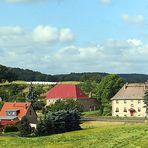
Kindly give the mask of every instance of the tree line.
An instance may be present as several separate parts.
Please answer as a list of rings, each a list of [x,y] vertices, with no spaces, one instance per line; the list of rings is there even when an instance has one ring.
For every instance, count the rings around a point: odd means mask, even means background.
[[[92,76],[98,74],[103,77],[109,75],[108,73],[93,72],[79,73],[62,74],[56,75],[45,74],[35,71],[30,70],[28,69],[12,68],[1,65],[0,66],[0,82],[2,82],[9,81],[9,82],[17,80],[30,81],[49,81],[53,82],[70,81],[81,81],[83,76],[86,75]],[[144,82],[148,80],[148,75],[142,74],[117,74],[125,80],[123,81],[130,82]]]

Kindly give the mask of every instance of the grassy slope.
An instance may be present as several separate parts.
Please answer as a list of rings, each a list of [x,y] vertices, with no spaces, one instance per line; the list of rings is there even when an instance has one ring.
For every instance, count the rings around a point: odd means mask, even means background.
[[[28,138],[12,137],[0,137],[0,147],[5,147],[9,148],[10,147],[15,148],[19,147],[24,148],[39,148],[37,147],[44,148],[65,148],[74,147],[74,148],[78,147],[82,148],[86,147],[99,148],[116,148],[120,147],[131,148],[139,148],[137,147],[143,148],[147,148],[148,144],[148,124],[130,124],[116,123],[96,122],[86,122],[88,123],[83,123],[82,128],[83,126],[83,130],[61,134],[43,137]]]

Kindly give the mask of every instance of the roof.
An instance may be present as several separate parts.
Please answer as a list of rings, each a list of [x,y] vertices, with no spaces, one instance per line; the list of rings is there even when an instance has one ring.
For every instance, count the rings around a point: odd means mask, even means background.
[[[143,99],[143,98],[148,87],[148,84],[144,83],[129,83],[131,84],[126,83],[116,94],[112,99],[112,100],[117,99]]]
[[[84,99],[88,99],[89,97],[80,89],[78,85],[72,84],[59,84],[57,85],[50,90],[47,94],[47,99],[57,99],[61,98],[64,99],[69,98]]]
[[[4,104],[1,110],[0,115],[1,116],[7,116],[6,111],[14,110],[12,111],[16,110],[20,110],[19,111],[17,116],[20,118],[21,118],[26,115],[29,108],[30,108],[31,104],[30,102],[25,102],[17,103],[19,102],[15,103],[11,103],[8,102],[4,103]]]

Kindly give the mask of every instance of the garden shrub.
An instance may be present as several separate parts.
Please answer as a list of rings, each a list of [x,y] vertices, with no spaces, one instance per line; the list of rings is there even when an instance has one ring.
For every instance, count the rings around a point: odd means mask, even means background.
[[[26,137],[30,136],[31,132],[32,134],[32,129],[28,120],[26,117],[23,117],[19,125],[19,129],[18,127],[20,134],[21,137]]]
[[[12,124],[10,125],[6,125],[5,129],[4,127],[4,132],[17,132],[18,130],[18,126],[16,124]]]

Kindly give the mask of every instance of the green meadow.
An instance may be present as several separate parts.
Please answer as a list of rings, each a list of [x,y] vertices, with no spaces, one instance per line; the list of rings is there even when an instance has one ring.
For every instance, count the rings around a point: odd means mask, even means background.
[[[82,130],[60,134],[41,137],[23,138],[21,137],[8,135],[0,136],[0,147],[3,148],[123,148],[147,148],[148,146],[148,125],[147,123],[141,124],[126,124],[122,122],[85,122],[80,126],[82,126]]]

